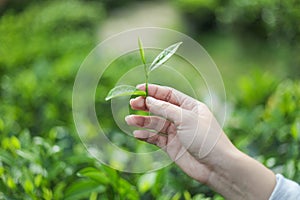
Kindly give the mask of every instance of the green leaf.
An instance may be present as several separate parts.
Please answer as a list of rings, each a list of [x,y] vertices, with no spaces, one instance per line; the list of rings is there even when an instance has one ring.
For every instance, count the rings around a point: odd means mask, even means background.
[[[53,199],[53,195],[52,191],[48,188],[46,187],[42,187],[43,194],[42,195],[42,199],[48,200],[52,200]]]
[[[90,167],[86,167],[88,168],[85,168],[81,170],[77,173],[77,176],[82,177],[86,177],[91,179],[97,182],[97,183],[105,185],[109,183],[110,181],[110,180],[104,173],[99,170],[95,168]]]
[[[291,133],[294,139],[297,140],[298,140],[300,133],[300,120],[297,120],[292,124],[291,129]]]
[[[106,101],[111,99],[114,98],[124,96],[130,96],[134,95],[141,96],[146,96],[146,92],[138,89],[132,86],[126,85],[120,85],[115,87],[111,90],[110,90],[106,98],[105,99]]]
[[[173,200],[180,200],[181,196],[181,194],[182,193],[178,192],[170,199]]]
[[[183,196],[184,194],[184,199],[187,200],[191,200],[191,196],[189,192],[188,191],[184,191]]]
[[[18,138],[14,136],[13,135],[10,139],[10,142],[13,148],[14,147],[16,149],[20,149],[21,147],[21,146],[20,142]]]
[[[89,198],[89,200],[97,200],[98,194],[96,192],[92,192]]]
[[[25,179],[27,180],[23,183],[23,187],[25,191],[27,194],[31,194],[33,192],[34,188],[34,186],[32,182],[28,179]]]
[[[17,150],[16,152],[19,157],[21,157],[26,160],[33,162],[33,163],[36,162],[36,158],[35,156],[37,155],[33,155],[35,154],[27,150],[22,151],[24,150]]]
[[[88,198],[91,193],[94,192],[103,193],[106,189],[104,186],[100,185],[96,182],[88,179],[82,179],[84,180],[79,180],[75,182],[66,189],[64,199],[67,200],[73,200],[85,198]]]
[[[12,177],[8,176],[6,181],[6,185],[11,189],[15,189],[16,187],[16,185]]]
[[[15,160],[11,155],[11,154],[4,150],[1,150],[0,153],[0,162],[2,162],[8,165],[9,166],[14,166],[15,164]]]
[[[153,185],[154,185],[156,181],[157,173],[153,172],[154,173],[149,173],[142,175],[139,179],[137,184],[138,188],[141,193],[144,193],[151,189]]]
[[[162,51],[154,60],[150,66],[148,71],[150,72],[164,64],[172,55],[174,55],[177,50],[182,43],[183,42],[179,42],[177,43],[172,45]]]
[[[141,59],[144,65],[146,64],[145,56],[142,42],[141,41],[139,37],[138,39],[138,44],[140,53]]]
[[[120,177],[119,181],[118,182],[118,186],[117,190],[120,196],[123,197],[122,199],[134,200],[139,199],[139,195],[134,185],[133,185],[126,180]]]

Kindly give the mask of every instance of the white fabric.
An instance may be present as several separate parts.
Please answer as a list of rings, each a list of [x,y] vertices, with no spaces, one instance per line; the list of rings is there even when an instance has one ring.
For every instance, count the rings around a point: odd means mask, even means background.
[[[280,174],[277,174],[276,176],[276,180],[277,182],[275,187],[269,200],[300,200],[300,187],[297,183],[285,178]]]

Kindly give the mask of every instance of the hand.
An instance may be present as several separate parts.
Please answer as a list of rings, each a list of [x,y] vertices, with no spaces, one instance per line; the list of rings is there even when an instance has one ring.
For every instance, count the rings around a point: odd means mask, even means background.
[[[224,196],[230,199],[267,199],[274,185],[275,175],[259,163],[237,150],[231,143],[206,105],[172,88],[155,85],[148,85],[148,98],[139,97],[130,101],[132,109],[148,111],[155,116],[145,116],[131,115],[126,117],[126,122],[130,125],[155,130],[157,133],[147,130],[136,130],[133,135],[139,139],[158,146],[164,150],[177,165],[191,177],[211,187]],[[254,174],[249,174],[248,167],[259,170],[257,175],[261,177],[266,174],[267,178],[263,182],[271,183],[261,195],[256,189],[257,185],[249,187],[250,182],[240,181],[241,176],[250,176],[252,181]],[[138,85],[139,89],[145,90],[145,85]],[[242,164],[233,165],[237,162],[242,162]],[[264,189],[262,185],[260,189]],[[237,184],[235,189],[234,184]]]
[[[206,183],[210,174],[211,168],[206,162],[210,160],[210,164],[214,163],[211,159],[210,155],[219,140],[223,140],[219,144],[228,146],[221,148],[229,151],[234,148],[229,141],[214,117],[205,104],[202,103],[172,88],[153,85],[149,85],[148,92],[150,97],[145,98],[139,97],[130,101],[132,109],[148,111],[159,116],[141,116],[135,115],[127,116],[125,121],[130,125],[154,130],[160,133],[160,135],[148,130],[136,130],[133,135],[137,138],[156,145],[165,150],[173,161],[189,175],[202,183]],[[217,163],[217,159],[222,159],[222,152],[218,152],[213,158]],[[140,84],[139,89],[145,90],[145,86]]]

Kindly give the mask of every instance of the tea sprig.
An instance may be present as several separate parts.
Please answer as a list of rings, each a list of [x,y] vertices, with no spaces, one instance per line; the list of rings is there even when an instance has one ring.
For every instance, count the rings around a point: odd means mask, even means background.
[[[140,54],[141,59],[143,64],[144,64],[145,84],[145,91],[141,90],[129,85],[121,85],[117,86],[110,90],[108,94],[105,99],[106,101],[111,99],[114,98],[122,96],[130,96],[134,95],[139,96],[148,96],[148,81],[150,73],[161,66],[173,56],[178,49],[182,42],[179,42],[172,45],[163,50],[153,61],[149,67],[147,66],[145,56],[144,49],[142,43],[140,39],[138,39],[138,43]]]

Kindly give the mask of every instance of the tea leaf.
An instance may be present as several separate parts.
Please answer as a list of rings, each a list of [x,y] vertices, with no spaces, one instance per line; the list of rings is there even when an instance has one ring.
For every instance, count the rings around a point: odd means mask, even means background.
[[[116,97],[125,96],[137,95],[138,96],[146,96],[146,92],[138,89],[132,86],[128,85],[120,85],[115,87],[111,90],[110,90],[106,98],[105,99],[106,101]]]
[[[138,180],[137,185],[138,189],[142,194],[146,192],[152,188],[156,181],[157,177],[157,173],[153,172],[154,173],[147,173],[141,176]]]
[[[110,180],[106,175],[106,174],[99,170],[95,168],[89,167],[82,169],[78,172],[77,171],[77,176],[82,177],[91,178],[89,179],[93,180],[98,183],[102,185],[107,185],[110,181]]]
[[[105,192],[106,188],[106,187],[92,180],[86,179],[79,179],[79,180],[74,182],[66,189],[64,199],[69,200],[77,199],[86,198],[90,195],[91,192],[96,192],[101,193]]]
[[[150,72],[159,67],[167,61],[177,50],[182,43],[183,42],[179,42],[179,43],[174,44],[163,50],[154,60],[150,66],[148,71]]]
[[[141,41],[139,37],[138,39],[138,42],[139,48],[141,59],[144,65],[146,64],[145,56],[143,46]]]

